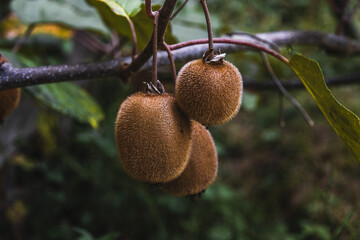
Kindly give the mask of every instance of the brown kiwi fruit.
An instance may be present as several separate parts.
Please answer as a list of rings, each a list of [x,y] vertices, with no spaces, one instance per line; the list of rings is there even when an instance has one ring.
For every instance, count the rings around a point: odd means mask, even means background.
[[[21,91],[20,88],[14,88],[16,89],[2,90],[0,92],[0,124],[2,124],[3,123],[5,118],[18,106],[20,99],[21,95]],[[0,66],[6,62],[6,63],[10,64],[8,60],[0,53]]]
[[[190,160],[184,171],[179,177],[172,181],[162,185],[162,189],[167,193],[178,196],[195,196],[204,191],[216,178],[218,167],[218,158],[214,142],[212,137],[208,130],[198,122],[192,121],[192,147],[190,156]]]
[[[4,120],[18,105],[20,100],[21,92],[20,88],[16,88],[14,89],[4,90],[0,91],[0,120]]]
[[[162,94],[136,93],[127,98],[121,105],[116,119],[115,128],[115,136],[118,153],[124,169],[129,175],[138,180],[150,183],[162,183],[170,181],[179,176],[183,171],[188,163],[190,154],[191,142],[191,123],[188,117],[184,113],[180,111],[175,103],[175,98],[171,95],[166,93]]]
[[[183,66],[178,75],[175,89],[177,102],[181,109],[191,118],[205,125],[209,125],[225,123],[234,117],[237,113],[241,104],[243,86],[242,85],[242,76],[236,67],[230,63],[224,60],[217,63],[205,63],[199,59],[190,62]]]

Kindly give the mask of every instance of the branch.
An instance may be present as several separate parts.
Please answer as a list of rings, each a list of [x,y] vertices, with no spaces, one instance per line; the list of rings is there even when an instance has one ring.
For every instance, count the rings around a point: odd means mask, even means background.
[[[36,24],[30,24],[27,28],[25,32],[20,38],[15,45],[12,50],[14,53],[18,52],[18,51],[21,47],[23,43],[27,40],[35,28]]]
[[[309,116],[305,110],[297,100],[287,91],[281,83],[281,82],[277,77],[275,74],[265,53],[261,52],[261,55],[266,68],[273,82],[278,88],[283,95],[293,104],[303,117],[310,127],[314,126],[314,123],[310,116]]]
[[[260,44],[250,42],[236,39],[224,38],[214,38],[216,39],[212,39],[214,43],[217,43],[238,45],[242,47],[248,47],[257,50],[265,52],[277,58],[287,64],[288,64],[288,60],[283,56],[277,52],[264,46]],[[180,43],[171,45],[169,46],[171,50],[174,50],[194,45],[203,44],[209,42],[211,42],[207,39],[200,39],[196,40],[193,40]],[[210,52],[208,53],[213,52],[214,48],[210,49],[210,48],[206,51]]]
[[[174,9],[177,2],[177,0],[166,0],[162,6],[159,10],[158,22],[157,41],[159,43],[163,42],[163,40],[167,26],[170,20],[171,15]],[[152,36],[147,44],[143,50],[134,61],[132,61],[130,65],[121,73],[121,77],[126,80],[132,73],[137,71],[149,60],[152,55],[153,47],[154,35],[152,35]],[[146,2],[150,2],[150,6],[151,5],[151,1]]]
[[[46,66],[31,68],[12,68],[8,63],[0,67],[0,90],[46,83],[91,79],[119,76],[129,76],[131,72],[135,72],[140,69],[151,69],[152,41],[151,39],[144,50],[138,56],[128,68],[124,68],[123,65],[131,62],[131,57],[115,59],[114,60],[84,64],[51,66]],[[325,49],[332,53],[336,53],[340,55],[360,55],[360,42],[349,39],[345,37],[321,32],[307,31],[283,31],[279,32],[273,32],[256,34],[256,36],[278,46],[299,45],[308,45],[317,46]],[[172,51],[175,62],[185,62],[197,58],[201,58],[202,54],[208,49],[208,44],[202,44],[182,48]],[[215,43],[214,47],[228,53],[250,50],[250,48],[239,45],[224,43]],[[165,3],[159,16],[159,36],[163,36],[165,30],[164,26],[160,23],[160,16],[163,22],[167,20],[171,13],[170,9],[174,4],[165,8]],[[234,40],[243,41],[271,48],[264,43],[248,36],[243,35],[230,37],[227,39]],[[171,64],[169,63],[167,52],[163,51],[158,53],[158,66]],[[167,9],[169,12],[165,17],[163,8]],[[285,83],[284,87],[293,88]]]
[[[360,42],[358,41],[352,40],[346,37],[328,33],[316,31],[280,31],[278,32],[266,33],[254,34],[257,36],[268,41],[272,42],[278,46],[297,45],[311,45],[315,46],[320,47],[332,53],[342,55],[351,55],[360,54]]]
[[[173,20],[177,15],[185,6],[187,4],[188,0],[185,0],[182,4],[173,14],[170,18],[170,20]]]
[[[350,37],[357,39],[359,38],[359,32],[352,18],[358,6],[359,2],[358,0],[354,7],[352,11],[351,10],[349,6],[351,1],[347,0],[330,0],[329,2],[332,9],[336,18],[338,19],[338,26],[336,30],[337,35],[338,34],[344,34]]]
[[[18,87],[22,87],[39,84],[61,82],[66,81],[90,79],[101,78],[112,76],[118,76],[122,68],[118,65],[122,62],[118,60],[113,60],[107,61],[93,63],[69,65],[53,66],[46,66],[31,68],[12,68],[10,64],[5,62],[0,67],[0,89],[8,89]]]
[[[355,73],[351,75],[333,77],[325,78],[325,83],[326,81],[327,86],[343,86],[353,84],[360,84],[360,71],[359,73]],[[246,79],[245,77],[244,82],[244,87],[250,90],[260,91],[267,90],[278,90],[277,86],[273,83],[270,79],[263,82],[259,82],[251,79]],[[292,79],[294,80],[286,81],[287,82],[282,81],[281,84],[288,89],[296,90],[297,89],[301,89],[305,88],[301,81],[297,79]]]

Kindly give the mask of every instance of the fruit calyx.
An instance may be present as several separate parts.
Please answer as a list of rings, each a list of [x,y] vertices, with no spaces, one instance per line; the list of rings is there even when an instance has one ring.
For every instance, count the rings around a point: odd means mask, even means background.
[[[198,193],[190,195],[185,196],[185,197],[193,202],[194,202],[199,199],[202,198],[202,197],[204,194],[206,190],[205,188],[204,190],[203,190]]]
[[[217,55],[214,55],[214,49],[208,49],[203,55],[202,59],[204,63],[212,64],[217,65],[222,65],[223,63],[223,59],[225,58],[226,54],[227,53],[221,53],[220,49],[219,52]]]
[[[164,94],[165,93],[165,89],[162,83],[158,80],[157,79],[156,84],[151,83],[153,82],[148,83],[150,82],[142,82],[145,84],[144,93],[160,94]]]

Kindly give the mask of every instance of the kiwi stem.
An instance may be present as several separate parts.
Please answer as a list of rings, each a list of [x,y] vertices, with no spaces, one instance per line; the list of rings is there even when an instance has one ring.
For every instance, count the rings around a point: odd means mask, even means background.
[[[209,55],[204,56],[206,59],[208,61],[214,58],[214,50],[213,37],[211,25],[210,16],[206,2],[206,0],[200,0],[200,2],[202,5],[204,12],[204,13],[206,20],[208,35],[209,53]]]
[[[294,105],[301,114],[309,126],[312,127],[314,126],[314,123],[310,116],[307,113],[302,107],[298,101],[284,88],[280,81],[276,76],[265,53],[261,51],[261,55],[266,68],[271,78],[274,83],[278,88],[283,95]]]
[[[146,13],[149,18],[154,19],[155,15],[155,14],[152,10],[152,1],[150,0],[145,0],[145,5]]]
[[[168,56],[171,66],[172,75],[174,82],[176,82],[177,72],[176,73],[176,68],[172,52],[171,51],[168,44],[164,41],[163,40],[162,45],[166,51],[168,55]]]
[[[153,58],[152,75],[152,82],[156,87],[157,79],[157,56],[158,38],[158,27],[159,11],[155,12],[153,27]]]
[[[185,0],[181,6],[175,11],[177,12],[174,12],[172,16],[170,17],[170,21],[171,20],[176,17],[179,12],[184,8],[188,1],[189,0]]]

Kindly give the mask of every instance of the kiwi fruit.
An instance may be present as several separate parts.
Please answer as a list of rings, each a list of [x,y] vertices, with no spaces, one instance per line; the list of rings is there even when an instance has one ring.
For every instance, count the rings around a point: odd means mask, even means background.
[[[4,90],[0,91],[0,121],[3,121],[18,105],[20,100],[21,92],[20,88],[13,88],[15,89]]]
[[[198,196],[215,180],[218,168],[218,158],[214,142],[212,137],[208,130],[198,122],[192,121],[192,142],[190,160],[184,171],[179,177],[172,181],[164,184],[162,186],[163,191],[176,196],[190,196],[188,197]]]
[[[171,181],[180,175],[183,171],[188,163],[190,154],[191,142],[191,123],[188,117],[184,113],[180,111],[175,103],[175,98],[171,95],[166,93],[162,94],[144,93],[140,92],[132,95],[125,100],[121,105],[117,115],[115,126],[115,136],[118,153],[123,167],[126,172],[135,179],[149,183],[162,183]]]
[[[202,59],[194,60],[183,66],[178,75],[175,88],[175,94],[178,105],[189,117],[205,125],[212,125],[225,123],[234,117],[237,113],[241,104],[243,86],[242,83],[242,76],[236,67],[230,63],[224,60],[216,63],[206,63]]]
[[[0,124],[2,124],[3,123],[5,118],[17,107],[20,101],[21,92],[20,88],[16,88],[12,89],[6,90],[1,90],[0,93]],[[8,60],[0,53],[0,66],[6,62],[6,63],[10,64]]]

